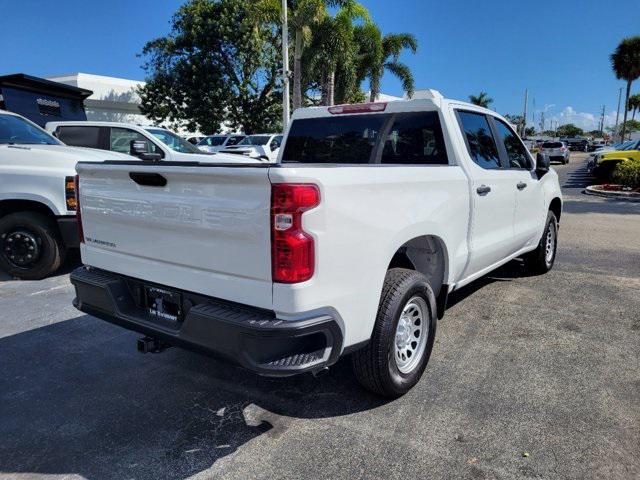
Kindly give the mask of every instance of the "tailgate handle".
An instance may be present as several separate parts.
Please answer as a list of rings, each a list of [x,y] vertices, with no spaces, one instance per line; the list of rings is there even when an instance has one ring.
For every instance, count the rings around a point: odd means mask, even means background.
[[[167,183],[167,179],[163,176],[157,173],[135,172],[130,172],[129,177],[136,183],[140,185],[146,186],[157,187],[164,187]]]

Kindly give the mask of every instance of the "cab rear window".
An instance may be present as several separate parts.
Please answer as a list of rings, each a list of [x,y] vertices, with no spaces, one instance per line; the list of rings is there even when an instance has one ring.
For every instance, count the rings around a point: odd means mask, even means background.
[[[394,114],[339,115],[307,119],[296,120],[292,123],[283,154],[282,163],[347,164],[448,164],[438,112],[407,112]]]

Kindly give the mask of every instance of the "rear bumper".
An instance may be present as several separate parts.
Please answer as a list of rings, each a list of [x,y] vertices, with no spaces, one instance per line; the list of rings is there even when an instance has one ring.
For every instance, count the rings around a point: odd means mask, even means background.
[[[228,360],[262,375],[273,376],[286,376],[309,371],[318,371],[336,362],[342,350],[343,334],[336,320],[327,315],[292,321],[279,320],[269,311],[228,302],[188,292],[181,291],[184,320],[175,324],[156,319],[142,305],[143,286],[167,287],[151,284],[105,271],[80,267],[71,274],[71,281],[76,290],[75,307],[86,313],[126,328],[164,341],[173,345]]]
[[[75,216],[70,217],[58,217],[57,220],[58,228],[64,244],[68,248],[79,248],[79,241],[77,224],[77,220]]]

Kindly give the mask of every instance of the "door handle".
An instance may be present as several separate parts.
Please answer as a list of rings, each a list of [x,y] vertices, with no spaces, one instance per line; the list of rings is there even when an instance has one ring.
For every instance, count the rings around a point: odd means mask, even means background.
[[[486,185],[482,185],[476,188],[477,193],[482,196],[487,195],[491,190],[492,189],[488,186]]]
[[[526,188],[527,187],[527,183],[523,182],[519,182],[517,185],[518,190],[522,190]]]
[[[166,178],[161,175],[156,173],[138,172],[130,172],[129,177],[136,183],[140,185],[146,186],[157,187],[162,187],[166,186],[167,182]]]

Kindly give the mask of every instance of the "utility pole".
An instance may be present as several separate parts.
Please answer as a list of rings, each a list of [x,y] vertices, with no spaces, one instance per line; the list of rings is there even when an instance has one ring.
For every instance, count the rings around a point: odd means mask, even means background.
[[[523,117],[521,129],[520,136],[524,138],[526,129],[527,108],[528,100],[528,89],[525,89],[524,107],[523,112]]]
[[[621,101],[622,87],[619,88],[618,100],[615,124],[613,134],[614,139],[617,134],[619,117],[620,103]]]
[[[287,0],[282,0],[282,16],[283,20],[282,31],[282,44],[283,66],[283,131],[285,131],[288,125],[290,117],[290,86],[289,79],[290,81],[289,68],[289,54],[288,41],[289,43],[288,25]]]
[[[602,108],[601,114],[600,127],[599,129],[602,136],[604,133],[604,127],[605,109],[605,105],[603,105]]]

